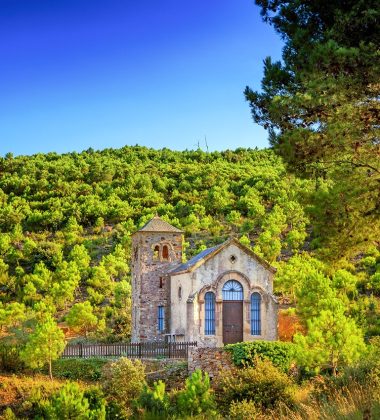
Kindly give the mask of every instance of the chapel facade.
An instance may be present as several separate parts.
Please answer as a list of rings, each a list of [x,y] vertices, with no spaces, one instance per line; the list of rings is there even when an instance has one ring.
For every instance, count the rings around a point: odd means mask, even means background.
[[[132,236],[132,341],[136,342],[169,340],[170,341],[197,341],[198,346],[214,347],[236,342],[260,340],[276,340],[278,304],[273,294],[273,276],[276,270],[233,237],[221,244],[203,251],[185,263],[182,262],[183,232],[156,216]]]

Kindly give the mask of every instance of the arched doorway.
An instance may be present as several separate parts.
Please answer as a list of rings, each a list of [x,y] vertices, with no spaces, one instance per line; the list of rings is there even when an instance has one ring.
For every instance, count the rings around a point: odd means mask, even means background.
[[[223,344],[230,344],[244,341],[243,340],[243,287],[237,280],[229,280],[224,285],[222,290],[223,300]]]

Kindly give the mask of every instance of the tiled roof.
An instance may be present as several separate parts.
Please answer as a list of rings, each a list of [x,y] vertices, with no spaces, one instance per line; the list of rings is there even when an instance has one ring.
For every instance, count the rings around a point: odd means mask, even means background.
[[[222,244],[206,249],[202,251],[198,254],[185,263],[181,264],[171,271],[170,270],[170,274],[172,274],[188,270],[211,253],[215,251],[219,248],[223,246],[225,244]]]
[[[192,271],[196,267],[201,265],[210,258],[219,252],[224,248],[230,244],[234,244],[240,248],[246,253],[248,254],[262,265],[273,273],[275,273],[276,269],[263,259],[257,255],[250,249],[243,245],[235,238],[230,238],[230,239],[221,244],[205,250],[201,252],[192,258],[187,262],[179,265],[172,270],[167,273],[170,275],[175,275],[181,273]]]
[[[176,232],[181,233],[182,231],[163,220],[158,216],[155,216],[149,221],[140,229],[139,228],[139,232]]]

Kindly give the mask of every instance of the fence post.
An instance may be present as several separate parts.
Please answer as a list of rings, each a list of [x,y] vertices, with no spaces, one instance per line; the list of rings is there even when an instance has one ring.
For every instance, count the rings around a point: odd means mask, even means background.
[[[80,358],[83,358],[83,343],[80,343]]]
[[[140,341],[138,344],[138,353],[140,360],[142,356],[142,344]]]

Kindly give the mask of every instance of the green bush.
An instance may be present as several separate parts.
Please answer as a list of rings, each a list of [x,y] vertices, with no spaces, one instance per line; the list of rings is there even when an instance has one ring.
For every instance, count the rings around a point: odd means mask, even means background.
[[[138,360],[131,360],[127,358],[121,358],[116,361],[105,365],[102,372],[103,386],[105,393],[113,403],[120,411],[124,417],[129,418],[132,414],[132,402],[138,398],[146,384],[145,375],[145,369],[143,364]]]
[[[17,420],[17,418],[15,414],[14,413],[11,408],[7,407],[4,411],[0,418],[2,419],[0,420]]]
[[[254,361],[254,367],[238,368],[223,373],[217,386],[218,404],[224,412],[228,412],[230,404],[234,401],[253,401],[258,408],[269,409],[274,408],[281,403],[291,408],[295,403],[295,385],[288,376],[277,368],[268,360],[257,357]]]
[[[145,386],[140,396],[137,404],[138,408],[145,410],[145,413],[153,416],[166,418],[167,416],[170,404],[170,400],[168,395],[165,391],[165,383],[161,381],[154,382],[152,390],[147,386]]]
[[[232,420],[253,420],[257,417],[258,411],[253,401],[242,400],[244,401],[233,401],[229,408],[229,415],[228,417]]]
[[[210,388],[210,380],[207,373],[203,374],[201,370],[197,369],[186,381],[185,388],[174,395],[173,407],[176,413],[180,413],[183,417],[204,414],[211,415],[215,414],[215,404],[214,397]]]
[[[145,386],[136,404],[140,417],[146,419],[183,418],[190,418],[201,416],[198,418],[206,418],[216,416],[214,396],[210,387],[210,380],[207,373],[203,374],[198,368],[190,377],[186,379],[185,388],[181,390],[174,390],[168,395],[165,391],[165,384],[161,381],[155,382],[152,389]]]
[[[231,352],[234,364],[238,366],[246,365],[253,366],[256,357],[264,358],[270,360],[272,364],[284,372],[288,372],[291,366],[295,353],[295,347],[292,343],[276,341],[272,342],[266,341],[256,341],[252,342],[248,342],[226,345],[225,349]]]
[[[353,365],[342,368],[337,376],[325,376],[323,382],[319,383],[319,386],[315,386],[316,394],[326,394],[328,395],[337,390],[344,390],[363,387],[369,389],[371,388],[380,391],[380,337],[375,337],[370,340],[367,353],[363,355],[363,356],[359,362]]]
[[[73,380],[96,381],[100,379],[102,373],[102,369],[105,364],[109,363],[109,360],[100,358],[83,359],[79,358],[71,359],[59,359],[53,362],[53,369],[55,377],[59,378],[63,378]]]
[[[38,412],[36,417],[40,416],[45,419],[52,420],[87,419],[98,420],[105,420],[106,416],[106,407],[105,402],[99,390],[90,390],[85,393],[79,388],[78,384],[74,383],[66,383],[58,392],[54,394],[47,400],[41,400]]]
[[[106,415],[106,411],[107,405],[105,397],[101,389],[96,386],[92,386],[84,391],[83,396],[88,400],[90,412],[94,420],[101,419],[105,419]],[[99,417],[94,417],[96,413]]]
[[[21,372],[26,369],[24,362],[21,360],[20,355],[21,346],[14,345],[0,344],[0,372],[14,373]]]

